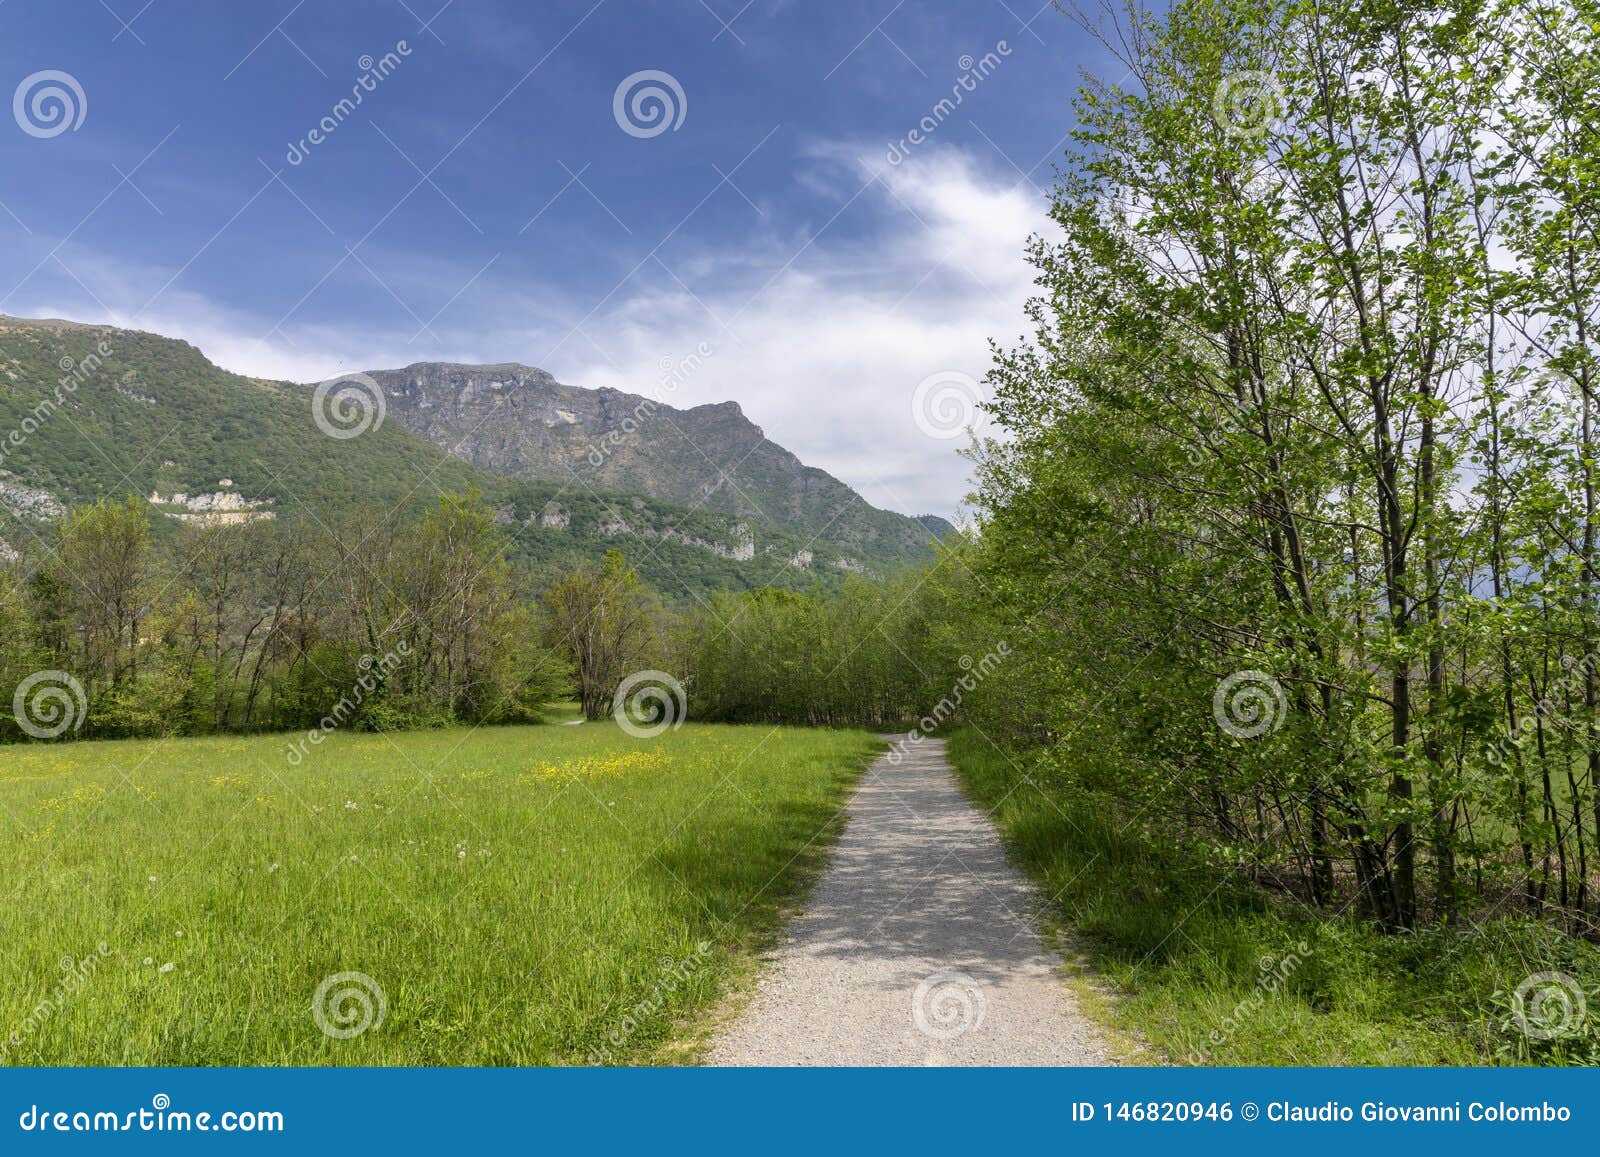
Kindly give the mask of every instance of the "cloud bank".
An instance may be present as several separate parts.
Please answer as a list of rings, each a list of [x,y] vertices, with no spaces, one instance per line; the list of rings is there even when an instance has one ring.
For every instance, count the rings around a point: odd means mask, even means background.
[[[821,208],[816,222],[775,221],[769,210],[738,205],[755,223],[749,237],[708,247],[679,240],[639,265],[597,307],[551,284],[533,284],[492,268],[470,284],[421,334],[415,316],[389,329],[333,324],[327,307],[294,309],[284,320],[244,313],[184,288],[181,276],[146,305],[174,271],[125,268],[90,251],[61,251],[74,276],[43,267],[8,304],[9,311],[134,326],[189,340],[226,369],[257,376],[312,381],[350,370],[393,367],[424,360],[536,363],[570,384],[656,395],[666,368],[707,347],[692,373],[677,375],[667,400],[679,407],[733,400],[775,441],[855,487],[873,504],[910,513],[955,514],[969,485],[962,423],[974,416],[970,403],[990,362],[989,340],[1008,344],[1020,338],[1033,275],[1022,254],[1029,235],[1050,230],[1044,196],[1035,185],[985,169],[963,150],[932,144],[891,166],[880,150],[832,145],[814,150],[806,176]],[[426,269],[391,250],[373,269],[348,261],[336,273],[354,289],[402,302],[409,293],[401,277],[461,285],[474,271]]]

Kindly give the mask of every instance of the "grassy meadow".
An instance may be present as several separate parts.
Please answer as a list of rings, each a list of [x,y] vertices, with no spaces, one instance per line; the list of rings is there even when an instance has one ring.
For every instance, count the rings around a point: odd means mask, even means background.
[[[1154,1050],[1145,1062],[1228,1065],[1444,1065],[1600,1063],[1600,1024],[1580,1016],[1573,1032],[1545,1041],[1521,1032],[1513,1017],[1512,994],[1525,977],[1555,969],[1589,980],[1600,974],[1600,948],[1545,925],[1505,916],[1387,936],[1349,913],[1332,919],[1184,856],[1051,778],[1049,767],[1007,757],[973,729],[963,729],[950,738],[949,756],[973,801],[992,816],[1013,859],[1051,896],[1065,946],[1089,964],[1099,986],[1087,1003],[1100,1017]]]
[[[511,1064],[641,1063],[690,1055],[683,1047],[803,886],[837,828],[829,823],[880,742],[861,732],[694,725],[640,740],[608,723],[333,735],[291,763],[289,736],[0,746],[0,879],[5,881],[5,950],[0,953],[0,1063],[140,1065]]]

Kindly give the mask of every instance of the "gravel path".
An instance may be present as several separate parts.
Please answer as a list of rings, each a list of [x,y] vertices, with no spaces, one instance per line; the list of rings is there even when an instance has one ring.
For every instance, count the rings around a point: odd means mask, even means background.
[[[1062,962],[1045,947],[1028,915],[1040,901],[1033,887],[1010,867],[990,822],[958,790],[941,741],[928,740],[909,748],[897,767],[885,755],[870,768],[849,807],[848,822],[831,861],[745,1016],[725,1030],[713,1046],[710,1063],[720,1065],[1091,1065],[1110,1063],[1103,1043],[1081,1015],[1057,970]]]

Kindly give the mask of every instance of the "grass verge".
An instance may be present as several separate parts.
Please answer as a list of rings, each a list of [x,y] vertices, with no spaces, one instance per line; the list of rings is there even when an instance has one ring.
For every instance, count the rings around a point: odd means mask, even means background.
[[[1072,943],[1114,991],[1112,1000],[1084,1005],[1177,1064],[1293,1065],[1590,1064],[1600,1062],[1600,949],[1537,923],[1501,918],[1403,936],[1383,936],[1351,917],[1329,918],[1264,893],[1212,866],[1191,861],[1118,819],[1116,807],[1084,798],[1040,761],[1004,754],[970,728],[951,735],[947,750],[967,791],[993,817],[1015,861],[1047,890]],[[1526,984],[1520,1020],[1513,995]],[[1542,1031],[1557,1025],[1564,1030],[1546,1039]],[[1566,981],[1585,992],[1582,1002]]]
[[[0,955],[0,1062],[16,1064],[406,1064],[410,1065],[639,1063],[670,1059],[744,972],[753,949],[771,936],[827,850],[829,824],[880,741],[863,733],[690,724],[652,739],[633,739],[608,723],[576,727],[509,727],[383,735],[333,735],[291,763],[285,736],[43,745],[0,749],[0,878],[7,893],[7,951]]]

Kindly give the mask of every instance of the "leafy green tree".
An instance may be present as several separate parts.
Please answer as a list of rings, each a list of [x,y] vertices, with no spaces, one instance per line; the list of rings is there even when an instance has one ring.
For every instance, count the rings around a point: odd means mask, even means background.
[[[599,566],[581,566],[552,584],[543,596],[547,614],[546,637],[550,645],[562,649],[575,672],[582,711],[589,721],[608,717],[612,698],[621,682],[652,650],[657,642],[652,622],[652,595],[620,551],[611,550]]]
[[[36,572],[34,602],[46,644],[56,664],[83,684],[92,706],[98,700],[106,710],[91,710],[82,731],[116,733],[127,726],[110,707],[137,681],[144,640],[141,630],[149,595],[149,516],[142,502],[131,497],[124,501],[106,500],[68,513],[60,523],[49,561]]]

